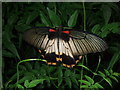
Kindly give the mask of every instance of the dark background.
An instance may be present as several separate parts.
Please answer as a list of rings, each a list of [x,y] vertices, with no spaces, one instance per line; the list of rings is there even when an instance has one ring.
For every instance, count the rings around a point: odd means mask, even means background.
[[[82,85],[86,87],[87,88],[100,88],[100,86],[98,86],[94,83],[99,83],[103,88],[107,89],[111,89],[119,87],[120,83],[120,27],[120,3],[109,2],[103,3],[85,3],[86,17],[86,30],[87,32],[91,32],[98,35],[100,37],[104,39],[107,43],[109,47],[106,51],[100,53],[90,54],[83,58],[79,64],[71,70],[60,65],[58,66],[50,66],[41,61],[34,61],[21,63],[19,66],[19,84],[20,85],[16,84],[17,80],[17,73],[16,71],[18,62],[25,59],[32,58],[39,58],[40,56],[36,48],[33,47],[26,43],[23,39],[23,33],[28,29],[32,27],[41,27],[46,26],[55,27],[57,22],[58,25],[61,24],[66,27],[69,26],[80,29],[82,32],[84,29],[84,20],[83,3],[64,3],[55,3],[49,2],[45,3],[41,2],[32,3],[34,2],[9,3],[5,2],[7,3],[2,3],[2,17],[3,39],[2,44],[3,44],[2,48],[3,58],[3,87],[6,88],[30,88],[34,89],[39,88],[51,88],[51,87],[64,89],[65,88],[74,88],[79,89]],[[69,25],[70,17],[73,20],[72,25]],[[75,16],[72,16],[77,9],[77,13],[76,15],[77,19],[75,19]],[[78,81],[82,79],[86,81],[87,83],[83,81]],[[88,79],[86,76],[90,77],[92,79]],[[55,17],[49,18],[54,15],[55,13]],[[99,59],[100,60],[102,61],[98,64]],[[32,85],[29,83],[33,81]],[[40,81],[34,81],[36,80],[42,80]],[[96,73],[95,77],[94,73]],[[92,81],[94,81],[93,85]],[[90,85],[87,84],[90,83]]]

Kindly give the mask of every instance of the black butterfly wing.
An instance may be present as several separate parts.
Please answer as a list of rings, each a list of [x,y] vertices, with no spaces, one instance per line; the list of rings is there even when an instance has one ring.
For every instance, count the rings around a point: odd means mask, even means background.
[[[35,47],[39,49],[39,52],[43,54],[42,57],[43,55],[44,59],[46,59],[48,64],[56,65],[56,61],[57,63],[56,59],[56,55],[58,52],[57,43],[57,39],[54,37],[56,37],[55,33],[49,34],[49,30],[52,28],[46,28],[48,27],[43,28],[45,27],[41,28],[43,27],[35,27],[37,28],[32,28],[25,32],[24,35],[24,40]]]
[[[70,47],[71,47],[72,54],[75,55],[84,55],[90,53],[100,52],[103,51],[108,48],[108,47],[105,41],[103,40],[99,37],[93,34],[92,34],[85,32],[75,31],[71,31],[69,37],[70,35],[69,41],[70,42],[68,42]]]
[[[45,49],[47,44],[46,44],[49,40],[48,36],[48,32],[49,28],[40,28],[42,27],[38,28],[40,27],[34,27],[36,28],[32,28],[25,32],[24,35],[24,40],[35,47],[39,49],[45,50],[43,49]]]

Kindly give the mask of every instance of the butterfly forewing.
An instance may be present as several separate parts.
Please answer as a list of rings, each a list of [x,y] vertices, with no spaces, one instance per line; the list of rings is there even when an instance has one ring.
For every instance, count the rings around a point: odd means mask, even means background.
[[[70,39],[71,37],[74,43],[74,47],[75,45],[79,53],[79,55],[82,55],[90,53],[100,52],[105,50],[106,48],[107,50],[107,45],[105,41],[102,40],[102,39],[95,35],[89,33],[77,31],[71,31],[70,35]],[[74,54],[77,52],[72,53]]]

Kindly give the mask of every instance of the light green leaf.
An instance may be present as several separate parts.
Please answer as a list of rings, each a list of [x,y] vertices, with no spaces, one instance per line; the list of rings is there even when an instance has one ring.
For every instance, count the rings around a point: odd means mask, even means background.
[[[85,78],[92,84],[94,84],[94,80],[90,77],[86,75],[85,74]]]
[[[106,75],[110,76],[108,75],[110,75],[109,71],[108,71],[105,69],[104,68]]]
[[[71,16],[69,20],[68,21],[68,26],[70,27],[74,27],[76,24],[78,15],[78,11],[76,10]]]
[[[24,85],[27,89],[29,86],[29,81],[27,80],[25,80]]]
[[[45,25],[50,27],[51,26],[52,26],[50,21],[46,15],[45,15],[41,10],[40,15],[42,21]]]
[[[89,86],[91,85],[91,83],[85,80],[77,80],[80,82]]]
[[[119,82],[116,77],[112,76],[108,76],[117,82]]]
[[[17,87],[23,89],[24,87],[22,85],[18,84]]]
[[[106,75],[100,71],[97,72],[101,75],[100,76],[104,78],[105,76],[106,78]]]
[[[114,72],[113,75],[117,77],[119,77],[120,75],[120,73],[118,73]]]
[[[80,88],[88,88],[88,85],[81,85]]]
[[[110,79],[108,78],[104,78],[106,77],[102,78],[112,87],[112,83]]]
[[[55,12],[54,12],[48,8],[47,8],[50,19],[51,20],[53,25],[56,26],[60,26],[61,24],[61,19],[57,16]]]
[[[97,83],[93,84],[99,88],[105,88],[99,84],[100,83]]]
[[[32,81],[28,84],[27,82],[28,86],[28,87],[25,88],[31,88],[36,86],[37,84],[42,83],[44,83],[42,82],[46,79],[37,79]]]

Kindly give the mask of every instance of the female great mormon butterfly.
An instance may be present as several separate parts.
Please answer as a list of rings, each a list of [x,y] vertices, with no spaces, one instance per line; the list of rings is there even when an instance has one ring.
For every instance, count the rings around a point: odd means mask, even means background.
[[[100,52],[105,50],[106,48],[107,50],[107,45],[105,41],[104,41],[96,35],[85,32],[70,29],[66,29],[60,28],[56,29],[47,27],[35,27],[30,29],[24,33],[24,37],[25,41],[26,41],[30,44],[39,49],[39,52],[43,54],[43,58],[47,60],[47,64],[56,65],[58,61],[61,61],[63,66],[67,67],[71,67],[70,68],[76,65],[78,61],[82,58],[82,54],[83,55],[90,53]]]

